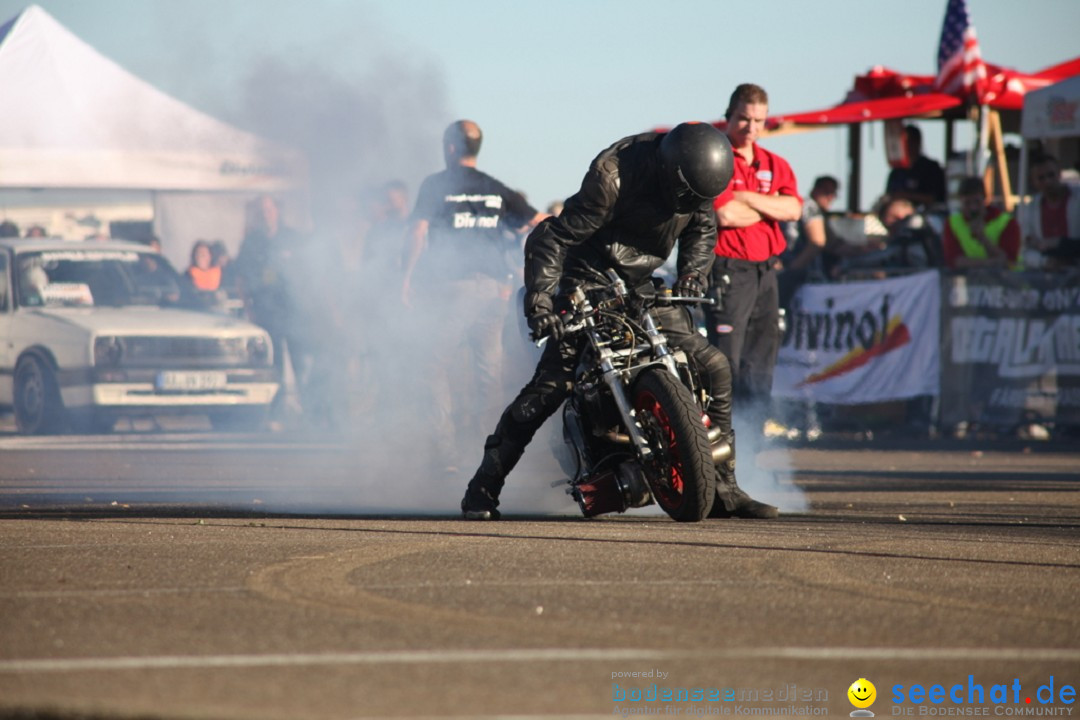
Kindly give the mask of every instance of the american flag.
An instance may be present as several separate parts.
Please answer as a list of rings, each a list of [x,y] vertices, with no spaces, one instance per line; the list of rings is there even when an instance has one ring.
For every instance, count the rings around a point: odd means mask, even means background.
[[[983,102],[986,84],[987,75],[976,36],[975,29],[971,24],[967,10],[965,0],[949,0],[941,33],[937,62],[938,72],[935,86],[942,92],[967,97],[974,96],[977,102]]]

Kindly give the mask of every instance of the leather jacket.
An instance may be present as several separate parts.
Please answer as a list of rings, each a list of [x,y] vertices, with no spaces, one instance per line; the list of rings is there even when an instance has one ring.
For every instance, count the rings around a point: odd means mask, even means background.
[[[666,261],[678,240],[677,270],[679,277],[696,272],[703,280],[708,279],[714,256],[717,227],[711,200],[703,199],[699,205],[685,212],[677,211],[660,172],[658,149],[663,134],[651,132],[623,138],[599,154],[592,163],[579,191],[567,200],[560,216],[547,218],[530,233],[525,246],[525,315],[530,315],[537,302],[548,301],[556,294],[563,279],[585,279],[579,270],[585,266],[602,272],[613,268],[632,288],[641,285]]]

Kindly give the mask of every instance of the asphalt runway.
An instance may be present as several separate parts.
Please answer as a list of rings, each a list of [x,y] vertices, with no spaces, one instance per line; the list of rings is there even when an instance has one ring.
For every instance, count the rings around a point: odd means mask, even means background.
[[[761,715],[788,717],[849,716],[848,686],[862,677],[876,685],[875,716],[980,715],[991,717],[1073,714],[1080,672],[1080,456],[1068,447],[980,446],[941,442],[909,447],[850,443],[766,449],[755,458],[770,498],[797,509],[774,521],[718,520],[682,526],[655,514],[583,520],[564,504],[551,515],[527,514],[529,495],[520,495],[503,523],[464,523],[450,510],[462,490],[372,471],[346,447],[329,443],[196,433],[147,433],[86,438],[0,439],[0,718],[197,718],[546,717]],[[372,496],[370,489],[390,484],[395,490]]]

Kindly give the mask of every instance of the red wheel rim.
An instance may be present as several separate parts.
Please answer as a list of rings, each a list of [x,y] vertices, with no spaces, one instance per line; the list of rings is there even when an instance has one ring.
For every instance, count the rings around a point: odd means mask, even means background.
[[[654,424],[653,429],[659,432],[659,438],[666,450],[669,464],[655,461],[653,467],[657,472],[659,483],[655,489],[669,507],[676,508],[682,505],[684,498],[684,486],[680,448],[669,418],[657,399],[651,392],[643,390],[636,397],[636,409],[642,419],[646,415],[652,418]]]

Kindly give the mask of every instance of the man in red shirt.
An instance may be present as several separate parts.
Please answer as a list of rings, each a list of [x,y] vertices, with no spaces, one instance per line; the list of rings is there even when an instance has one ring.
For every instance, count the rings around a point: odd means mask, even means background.
[[[1015,268],[1020,246],[1020,232],[1018,223],[1012,215],[998,208],[987,206],[985,189],[982,179],[975,177],[967,177],[959,185],[958,194],[961,204],[960,212],[953,213],[948,217],[943,238],[943,253],[946,267],[953,269],[996,268]]]
[[[793,171],[783,158],[759,146],[756,141],[763,130],[768,111],[768,98],[764,89],[754,84],[741,84],[733,92],[726,112],[728,137],[734,150],[735,162],[734,176],[726,191],[714,201],[719,229],[712,272],[713,290],[722,294],[722,302],[707,312],[707,330],[709,338],[729,359],[733,376],[735,403],[763,420],[768,411],[774,369],[780,344],[777,260],[788,244],[779,223],[799,220],[802,206]]]

